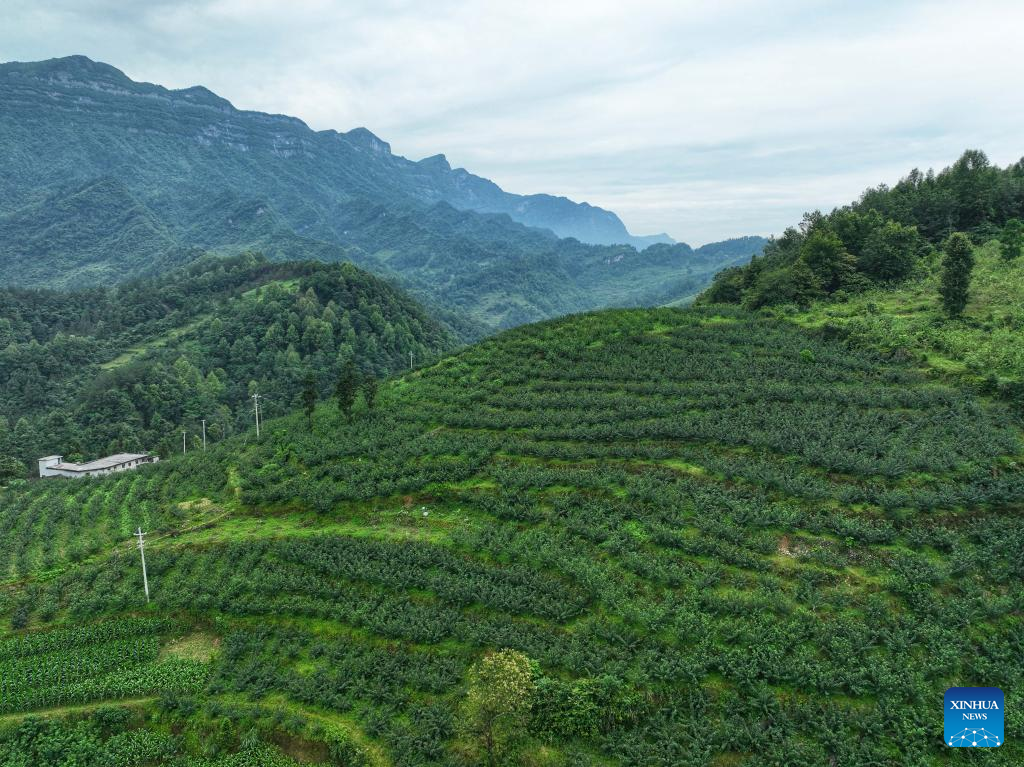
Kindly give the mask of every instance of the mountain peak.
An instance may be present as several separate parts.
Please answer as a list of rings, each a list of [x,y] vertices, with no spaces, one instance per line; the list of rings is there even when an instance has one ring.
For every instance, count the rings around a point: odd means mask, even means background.
[[[452,171],[451,166],[444,154],[437,154],[424,158],[417,164],[426,169],[431,170]]]
[[[204,86],[196,86],[172,91],[177,96],[183,98],[192,103],[205,106],[211,106],[219,109],[234,110],[233,105],[227,100],[219,96]]]
[[[77,54],[35,62],[10,62],[2,65],[2,68],[19,73],[40,76],[55,76],[65,79],[79,78],[96,80],[101,79],[114,82],[129,83],[133,82],[125,73],[113,66],[105,63],[93,60],[84,55]]]
[[[369,149],[375,153],[391,155],[391,148],[389,143],[381,139],[365,127],[357,127],[347,132],[339,134],[347,141],[355,146]]]
[[[441,153],[416,162],[392,154],[391,145],[363,126],[341,133],[330,129],[314,132],[298,118],[235,109],[230,102],[201,85],[175,90],[151,83],[134,81],[113,66],[79,55],[39,62],[0,64],[0,99],[12,130],[23,113],[47,120],[55,132],[66,131],[61,141],[82,151],[74,175],[77,181],[123,166],[124,159],[113,150],[138,135],[160,133],[168,143],[184,136],[187,142],[166,156],[186,155],[197,146],[217,148],[234,154],[248,153],[256,170],[274,162],[311,162],[317,167],[319,201],[367,196],[429,204],[443,200],[461,210],[506,214],[520,223],[593,244],[633,244],[638,247],[669,238],[634,238],[615,213],[587,203],[576,203],[562,196],[509,194],[492,181],[460,168],[455,170]],[[97,160],[94,152],[78,144],[78,125],[102,126],[110,134],[110,155]],[[223,178],[211,170],[210,184],[223,185]],[[310,221],[327,221],[316,214],[302,224],[311,227]],[[270,189],[246,190],[266,197]],[[40,151],[51,151],[53,144],[42,142]],[[340,152],[330,152],[340,143],[345,148]],[[0,119],[0,135],[7,128]],[[24,178],[32,177],[26,166]],[[280,186],[277,175],[273,187]]]

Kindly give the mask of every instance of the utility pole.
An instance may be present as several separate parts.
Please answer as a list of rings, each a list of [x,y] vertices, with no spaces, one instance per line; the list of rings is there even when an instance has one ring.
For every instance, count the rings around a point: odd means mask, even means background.
[[[203,450],[205,453],[207,447],[206,432],[206,419],[202,419],[202,436]]]
[[[413,356],[413,352],[411,349],[409,352],[410,366],[411,370],[414,366]]]
[[[183,454],[187,453],[186,452],[186,432],[187,431],[183,430],[183,443],[182,441],[183,449]]]
[[[254,401],[255,418],[256,428],[256,435],[258,439],[260,435],[260,422],[259,401],[260,395],[257,393],[253,393],[252,398]]]
[[[140,553],[144,583],[144,587],[147,603],[149,603],[150,599],[148,585],[148,581],[145,558],[144,551],[144,534],[139,526],[137,530],[136,536],[138,539],[138,546]]]

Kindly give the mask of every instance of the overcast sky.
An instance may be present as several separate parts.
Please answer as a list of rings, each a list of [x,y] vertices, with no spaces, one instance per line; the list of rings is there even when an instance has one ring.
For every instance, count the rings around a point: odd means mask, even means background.
[[[513,2],[265,0],[4,0],[0,18],[0,60],[34,60],[79,53],[115,65],[133,78],[179,88],[201,83],[242,108],[296,115],[316,129],[365,126],[412,159],[444,152],[451,163],[494,180],[510,192],[560,194],[615,210],[635,234],[662,232],[695,244],[742,234],[778,234],[807,210],[847,203],[870,184],[895,181],[912,167],[947,166],[967,147],[983,149],[1001,165],[1024,156],[1024,57],[1020,52],[1024,1],[941,2],[766,0],[572,2],[519,0]]]

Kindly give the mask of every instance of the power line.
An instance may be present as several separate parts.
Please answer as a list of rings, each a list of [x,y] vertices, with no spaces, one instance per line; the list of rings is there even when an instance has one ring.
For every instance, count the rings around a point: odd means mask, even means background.
[[[150,599],[146,564],[144,550],[144,534],[139,526],[135,535],[138,539],[138,546],[140,553],[142,568],[145,594],[147,603],[149,603]]]
[[[255,393],[251,396],[254,401],[254,405],[256,429],[256,435],[258,439],[260,435],[260,413],[259,400],[261,395],[259,393]]]

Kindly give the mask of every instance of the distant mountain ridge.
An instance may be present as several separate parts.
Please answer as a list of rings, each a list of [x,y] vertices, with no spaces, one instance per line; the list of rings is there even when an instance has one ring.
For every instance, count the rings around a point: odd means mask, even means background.
[[[156,275],[182,265],[207,251],[228,255],[257,250],[272,260],[350,261],[403,285],[429,305],[454,311],[483,326],[496,328],[604,306],[676,301],[699,292],[719,269],[745,262],[764,245],[763,239],[727,241],[695,251],[684,244],[666,244],[672,257],[642,249],[660,237],[632,238],[614,213],[548,195],[512,196],[490,181],[451,167],[441,154],[416,162],[392,154],[388,144],[366,129],[313,131],[298,118],[240,110],[202,86],[176,90],[133,81],[112,66],[74,56],[37,63],[0,64],[0,154],[0,285],[72,288]]]
[[[673,242],[666,234],[634,238],[615,213],[588,204],[546,194],[520,195],[504,192],[498,185],[461,168],[453,169],[442,154],[415,162],[392,153],[390,145],[362,126],[347,132],[314,131],[298,118],[236,109],[231,103],[201,86],[172,90],[153,84],[136,82],[114,67],[79,55],[36,63],[12,63],[0,65],[0,85],[7,108],[33,106],[44,93],[52,108],[83,114],[99,109],[107,120],[137,131],[155,130],[149,117],[169,110],[184,119],[184,137],[200,146],[229,148],[242,152],[266,152],[279,158],[334,158],[349,161],[358,156],[365,178],[338,173],[341,193],[371,196],[399,194],[426,204],[446,202],[459,209],[508,214],[514,221],[550,230],[560,237],[573,237],[590,244],[631,244],[641,247],[658,242]],[[118,171],[116,159],[107,151],[80,157],[75,176]],[[107,98],[130,99],[137,105],[147,105],[140,115],[128,110],[106,111]]]

